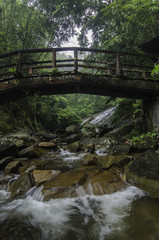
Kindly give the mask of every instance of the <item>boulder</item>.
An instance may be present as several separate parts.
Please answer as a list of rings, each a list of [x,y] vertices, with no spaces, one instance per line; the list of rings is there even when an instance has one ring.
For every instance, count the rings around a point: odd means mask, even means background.
[[[18,161],[13,161],[9,163],[8,164],[5,168],[4,171],[5,174],[15,173],[15,174],[19,173],[19,169],[22,165],[23,167],[22,162]]]
[[[71,150],[69,151],[76,152],[77,152],[79,147],[79,142],[75,142],[73,143],[68,145],[68,148]]]
[[[54,139],[58,137],[57,134],[42,134],[41,137],[41,139],[45,141],[49,141]]]
[[[28,174],[24,173],[25,174],[20,175],[20,177],[14,181],[10,183],[9,188],[9,192],[11,192],[11,196],[14,197],[15,197],[19,196],[20,197],[24,195],[32,186],[30,180],[30,178]]]
[[[69,136],[65,139],[67,143],[71,144],[72,143],[80,140],[82,137],[83,136],[82,133],[77,133],[79,134],[73,134]]]
[[[132,183],[136,186],[147,192],[148,192],[149,195],[154,198],[158,198],[159,196],[159,153],[149,150],[144,153],[140,154],[140,156],[138,156],[130,163],[128,165],[124,172],[125,173],[124,176],[128,182]]]
[[[18,156],[21,157],[26,158],[24,157],[29,158],[34,158],[38,157],[38,155],[35,151],[33,146],[30,146],[22,150],[18,153]]]
[[[78,132],[78,129],[76,125],[72,125],[68,127],[65,129],[66,134],[69,135],[74,134]]]
[[[17,155],[17,146],[15,144],[7,143],[0,142],[0,158],[3,158],[9,156],[16,157]]]
[[[6,157],[0,160],[0,170],[2,170],[11,162],[15,160],[10,156],[7,156],[9,157]]]
[[[96,161],[98,161],[98,157],[97,154],[88,154],[84,156],[83,164],[86,166],[88,165],[92,165],[96,164]]]
[[[114,165],[116,165],[118,167],[123,167],[129,163],[129,162],[133,160],[133,157],[132,156],[124,155],[117,155],[113,156],[111,155],[108,155],[104,156],[98,156],[98,160],[97,158],[96,162],[98,166],[104,169],[108,169],[112,167]]]
[[[120,145],[115,145],[113,149],[113,155],[118,155],[123,154],[127,155],[129,153],[130,149],[130,145],[128,144],[118,144]]]
[[[89,176],[87,181],[83,184],[84,189],[87,194],[101,195],[106,194],[110,194],[120,190],[126,187],[126,183],[120,178],[118,170],[110,171],[104,170],[106,171],[99,172],[98,174],[91,176]]]
[[[43,188],[42,193],[44,197],[43,201],[47,201],[53,198],[58,198],[75,197],[80,196],[84,194],[93,194],[97,195],[108,194],[115,192],[122,189],[126,187],[126,183],[120,178],[119,171],[115,169],[114,169],[107,171],[99,171],[99,168],[96,166],[85,166],[75,169],[71,170],[61,174],[55,178],[43,184]]]
[[[58,176],[61,172],[62,171],[56,170],[34,170],[33,173],[32,173],[35,184],[35,185],[39,185],[44,182],[48,181]]]

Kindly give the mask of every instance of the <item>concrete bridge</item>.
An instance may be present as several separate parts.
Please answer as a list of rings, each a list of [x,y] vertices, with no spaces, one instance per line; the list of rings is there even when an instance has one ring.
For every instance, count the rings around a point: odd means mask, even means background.
[[[60,48],[38,49],[33,49],[16,51],[3,54],[0,55],[0,104],[20,98],[35,94],[48,95],[72,93],[83,93],[108,96],[132,98],[142,98],[149,99],[159,96],[159,80],[153,79],[151,76],[151,72],[154,67],[154,63],[150,59],[158,59],[159,55],[143,54],[132,53],[116,51],[109,51],[97,49],[77,48],[71,47],[73,48]]]

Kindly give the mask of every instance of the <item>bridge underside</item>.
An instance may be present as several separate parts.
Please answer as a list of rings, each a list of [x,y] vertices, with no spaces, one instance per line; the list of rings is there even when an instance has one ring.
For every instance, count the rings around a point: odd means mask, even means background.
[[[31,76],[20,78],[14,78],[10,81],[6,82],[6,80],[0,87],[0,104],[3,103],[12,101],[17,99],[22,98],[36,94],[43,95],[70,94],[68,93],[81,93],[98,95],[118,97],[133,98],[141,98],[145,99],[149,98],[153,98],[159,95],[159,82],[154,80],[142,79],[132,79],[120,76],[120,77],[103,76],[83,74],[68,74],[62,75],[58,75],[48,76]]]

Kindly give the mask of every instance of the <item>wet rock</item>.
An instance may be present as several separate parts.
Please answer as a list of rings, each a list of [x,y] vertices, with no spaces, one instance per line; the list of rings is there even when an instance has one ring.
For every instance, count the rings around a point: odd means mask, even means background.
[[[71,152],[77,152],[79,147],[79,142],[75,142],[73,143],[68,145],[68,149],[69,148]]]
[[[25,162],[29,160],[29,158],[15,158],[15,161],[18,161]]]
[[[41,139],[45,141],[49,141],[54,139],[58,137],[58,135],[56,134],[41,134]]]
[[[9,181],[10,180],[15,176],[12,174],[9,175],[0,175],[0,184],[7,184]]]
[[[113,156],[99,156],[97,160],[96,159],[96,164],[100,167],[104,169],[108,169],[114,165],[115,163],[115,157]]]
[[[120,190],[126,187],[126,183],[120,178],[118,171],[107,171],[105,170],[93,176],[89,177],[88,178],[87,182],[83,184],[84,189],[87,194],[93,194],[97,195],[110,194]]]
[[[108,155],[104,156],[98,156],[98,159],[96,161],[97,165],[102,168],[104,169],[108,169],[112,167],[114,165],[116,165],[118,167],[123,167],[129,163],[131,160],[132,162],[133,157],[132,156],[124,155],[116,155],[114,156]]]
[[[3,144],[8,144],[12,145],[12,144],[16,145],[17,148],[20,149],[24,148],[30,145],[30,140],[31,136],[30,135],[26,130],[22,130],[22,131],[15,133],[11,133],[4,136],[0,139],[0,142],[3,142]]]
[[[139,155],[141,156],[136,157],[134,161],[130,163],[126,169],[125,170],[125,176],[127,181],[142,189],[147,192],[148,192],[151,197],[158,198],[159,196],[159,154],[153,151],[150,150],[146,152]]]
[[[78,130],[77,126],[73,125],[70,126],[65,129],[66,134],[69,135],[74,134],[78,132]]]
[[[33,174],[33,178],[36,186],[37,185],[38,185],[42,183],[50,180],[58,176],[61,172],[62,171],[56,170],[34,170],[32,174]]]
[[[20,151],[18,154],[19,158],[20,157],[35,158],[39,156],[38,155],[35,151],[33,146],[30,146]]]
[[[39,147],[46,148],[51,148],[55,149],[56,148],[56,144],[51,142],[42,142],[38,144]]]
[[[89,176],[91,176],[97,174],[99,171],[100,170],[96,167],[88,166],[90,167],[83,167],[85,166],[72,170],[71,170],[61,174],[54,179],[51,180],[51,181],[44,183],[42,192],[44,196],[44,201],[47,201],[53,198],[60,198],[73,197],[77,197],[78,195],[78,190],[77,192],[78,187],[84,183],[87,179],[89,174]]]
[[[10,182],[9,188],[9,192],[11,192],[11,196],[13,197],[22,196],[32,187],[30,180],[30,178],[28,174],[25,173],[22,175],[17,179],[11,183]]]
[[[14,161],[14,158],[10,156],[7,157],[0,160],[0,170],[3,170],[10,162]]]
[[[83,164],[87,166],[88,165],[92,165],[96,164],[96,161],[98,161],[98,157],[97,154],[88,154],[84,156]]]
[[[5,174],[15,173],[15,174],[19,173],[19,169],[22,165],[23,164],[19,161],[13,161],[9,163],[8,164],[5,168],[4,171]]]
[[[113,151],[113,155],[125,154],[126,156],[130,151],[130,145],[128,144],[118,144],[120,145],[115,145]]]
[[[24,221],[24,216],[19,216],[21,215],[16,216],[13,214],[6,219],[6,220],[1,223],[0,222],[1,236],[1,240],[29,240],[27,239],[33,240],[37,240],[41,239],[41,234],[42,236],[41,230],[38,229],[28,222],[26,219]]]
[[[83,133],[78,133],[80,134],[73,134],[67,137],[66,139],[67,143],[71,144],[71,143],[79,141],[83,135],[81,134]]]
[[[15,144],[7,143],[0,142],[0,158],[3,158],[9,156],[16,157],[17,155],[17,146]]]

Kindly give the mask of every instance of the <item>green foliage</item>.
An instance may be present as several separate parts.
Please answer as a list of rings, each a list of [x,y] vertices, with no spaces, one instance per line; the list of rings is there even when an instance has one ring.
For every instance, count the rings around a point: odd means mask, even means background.
[[[140,135],[137,132],[133,137],[129,139],[129,142],[134,146],[141,144],[141,145],[145,145],[145,146],[147,145],[153,148],[155,144],[155,141],[157,134],[156,132],[146,132],[148,133],[144,133]]]
[[[134,119],[141,116],[143,109],[142,111],[143,101],[141,100],[136,100],[133,104],[133,109],[134,107],[133,111],[133,115],[132,113]]]
[[[9,72],[14,73],[16,73],[16,68],[9,68]]]
[[[152,71],[151,74],[152,77],[159,77],[159,64],[158,63]]]

